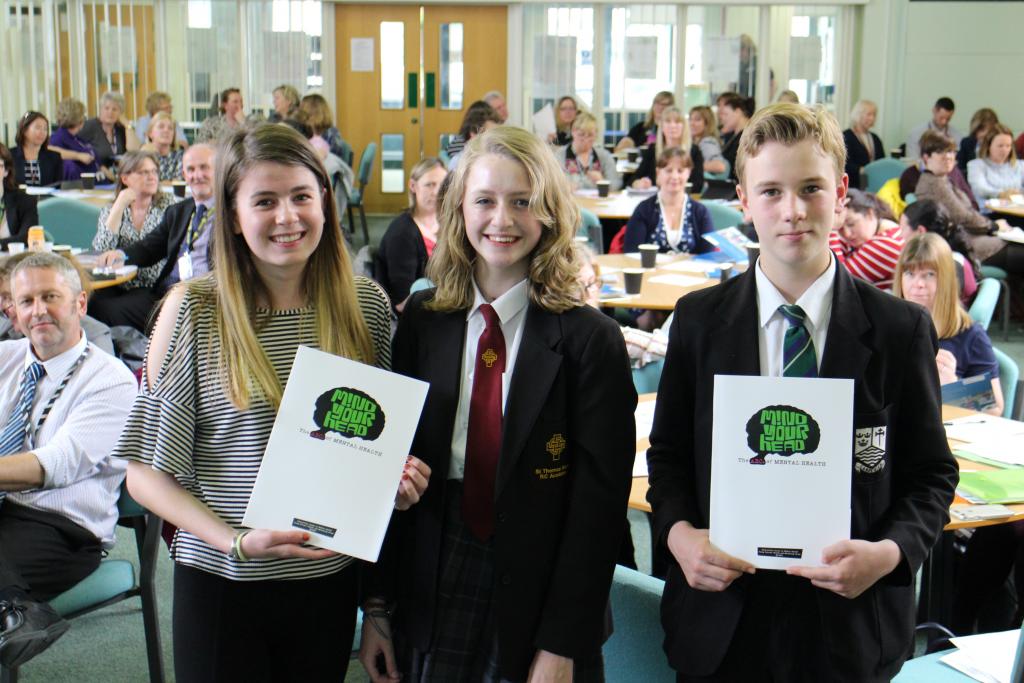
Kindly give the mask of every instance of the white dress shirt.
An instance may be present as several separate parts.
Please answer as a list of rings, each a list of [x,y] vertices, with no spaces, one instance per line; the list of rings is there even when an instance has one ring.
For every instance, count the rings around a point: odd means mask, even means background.
[[[463,370],[458,404],[452,438],[448,479],[462,480],[464,476],[466,443],[468,432],[468,423],[478,341],[486,326],[483,314],[478,310],[482,304],[488,303],[474,283],[474,301],[467,315],[466,333],[462,366]],[[506,347],[506,364],[502,379],[502,410],[504,410],[520,344],[528,305],[528,280],[524,279],[490,303],[499,317]]]
[[[784,338],[789,323],[778,310],[779,306],[789,303],[763,272],[758,259],[755,274],[759,319],[758,338],[761,376],[782,377]],[[805,325],[808,329],[815,351],[817,365],[820,370],[831,313],[832,298],[836,269],[835,259],[830,255],[830,266],[794,303],[802,308],[806,315]]]
[[[107,548],[113,545],[117,511],[116,506],[126,467],[124,461],[109,458],[138,389],[134,375],[118,360],[90,343],[90,351],[55,402],[49,415],[25,449],[36,455],[44,471],[44,483],[41,489],[8,494],[8,500],[21,505],[62,515],[93,533]],[[0,342],[0,425],[6,424],[20,397],[20,386],[25,369],[37,359],[27,338]],[[30,435],[34,432],[39,419],[49,400],[89,343],[83,334],[79,343],[69,350],[43,363],[45,371],[38,381],[34,403],[30,417]]]

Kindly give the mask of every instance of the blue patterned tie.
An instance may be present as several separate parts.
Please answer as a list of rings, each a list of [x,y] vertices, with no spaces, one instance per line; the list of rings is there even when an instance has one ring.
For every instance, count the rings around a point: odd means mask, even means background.
[[[46,372],[42,364],[34,361],[24,372],[22,379],[19,400],[12,413],[0,436],[0,457],[23,452],[38,380]],[[0,491],[0,503],[6,494]]]
[[[789,328],[785,331],[783,351],[783,377],[818,377],[817,364],[815,351],[810,334],[805,324],[807,316],[801,307],[794,305],[784,305],[780,306],[778,310],[789,323]]]

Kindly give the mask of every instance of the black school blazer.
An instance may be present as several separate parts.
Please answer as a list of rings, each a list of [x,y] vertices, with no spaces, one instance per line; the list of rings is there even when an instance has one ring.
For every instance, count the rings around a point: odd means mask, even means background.
[[[907,657],[913,629],[914,577],[946,523],[959,471],[949,449],[941,419],[940,396],[935,358],[938,347],[934,328],[925,309],[880,291],[837,266],[831,316],[819,376],[855,379],[854,428],[886,426],[887,437],[883,469],[872,474],[853,471],[851,538],[875,541],[888,538],[898,543],[904,558],[895,571],[853,600],[816,588],[829,657],[852,680],[891,679]],[[648,452],[650,491],[656,538],[663,543],[672,524],[684,520],[703,530],[709,527],[713,375],[717,374],[760,375],[755,277],[752,269],[726,283],[683,297],[676,306]],[[662,621],[666,631],[665,648],[674,669],[690,676],[711,675],[721,663],[743,608],[749,577],[741,577],[721,594],[691,589],[677,564],[671,566],[662,600]]]
[[[635,442],[634,412],[637,399],[623,338],[617,324],[596,310],[582,305],[558,315],[529,304],[505,409],[502,448],[496,482],[494,554],[501,676],[525,680],[535,652],[541,648],[569,658],[595,655],[609,634],[606,609],[628,499]],[[380,562],[373,570],[374,590],[397,600],[395,624],[419,649],[429,648],[435,615],[450,447],[459,396],[467,310],[441,313],[424,308],[435,290],[414,293],[403,313],[393,345],[393,370],[431,383],[412,451],[433,468],[429,487],[419,503],[406,512],[396,513]]]

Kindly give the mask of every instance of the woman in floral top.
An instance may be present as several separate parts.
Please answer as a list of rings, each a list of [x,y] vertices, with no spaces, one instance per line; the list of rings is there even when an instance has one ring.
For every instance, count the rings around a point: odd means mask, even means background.
[[[93,249],[100,251],[119,249],[141,239],[155,229],[167,208],[174,202],[173,196],[159,190],[157,158],[153,153],[138,151],[126,153],[120,163],[114,202],[101,210],[96,236],[93,241]],[[125,289],[153,287],[164,265],[164,259],[154,265],[140,269],[135,278],[121,286]]]

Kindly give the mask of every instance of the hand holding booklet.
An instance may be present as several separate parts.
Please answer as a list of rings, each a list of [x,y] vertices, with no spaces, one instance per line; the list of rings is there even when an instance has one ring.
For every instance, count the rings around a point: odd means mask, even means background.
[[[410,449],[428,389],[426,383],[300,345],[291,372],[243,521],[247,527],[281,530],[304,530],[310,534],[310,544],[370,561],[376,562],[392,513],[405,461]]]
[[[785,569],[792,566],[821,566],[823,548],[850,538],[851,482],[853,463],[853,381],[845,379],[810,379],[715,375],[710,514],[710,540],[718,549],[763,569]]]

